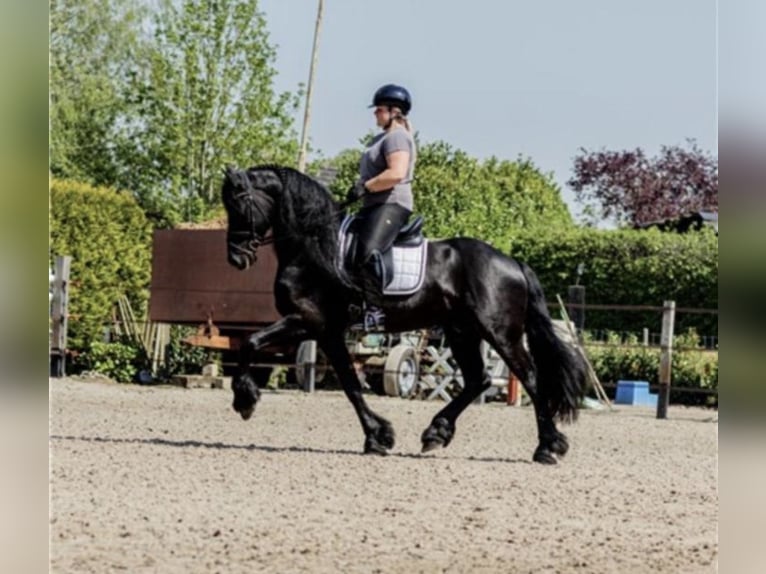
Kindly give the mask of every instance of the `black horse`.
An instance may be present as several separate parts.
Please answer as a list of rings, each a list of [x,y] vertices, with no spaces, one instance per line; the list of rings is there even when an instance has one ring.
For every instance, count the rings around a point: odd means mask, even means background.
[[[397,332],[435,326],[441,326],[466,383],[458,396],[437,413],[421,436],[423,452],[448,445],[454,437],[456,418],[491,384],[479,349],[482,339],[490,343],[523,385],[534,405],[537,420],[539,443],[532,458],[537,462],[552,464],[569,449],[565,435],[557,430],[554,419],[575,421],[578,404],[585,391],[585,373],[582,361],[555,336],[540,284],[532,270],[481,241],[464,237],[429,242],[426,278],[422,288],[413,295],[386,299],[381,303],[386,315],[386,331]],[[274,289],[276,306],[283,319],[249,337],[242,350],[239,372],[233,382],[233,407],[245,420],[251,416],[261,393],[248,369],[253,352],[268,345],[315,339],[332,364],[346,394],[355,409],[365,433],[364,453],[384,454],[395,445],[393,425],[368,407],[345,344],[345,332],[351,321],[350,303],[359,300],[360,290],[336,269],[340,207],[321,184],[294,169],[277,166],[258,166],[245,171],[227,168],[222,189],[223,202],[228,216],[227,246],[229,263],[242,270],[252,265],[269,229],[279,263]],[[522,344],[525,333],[531,355]]]

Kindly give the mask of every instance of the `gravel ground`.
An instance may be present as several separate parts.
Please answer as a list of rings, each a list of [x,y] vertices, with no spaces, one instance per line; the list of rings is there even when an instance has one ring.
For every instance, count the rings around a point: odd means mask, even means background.
[[[421,457],[419,436],[441,404],[368,396],[371,407],[394,423],[398,440],[391,457],[362,456],[363,434],[350,404],[339,392],[321,391],[311,396],[295,391],[265,392],[253,418],[245,423],[230,407],[230,391],[137,386],[69,379],[50,381],[50,551],[52,572],[239,572],[400,573],[551,572],[644,573],[716,572],[718,555],[717,412],[698,409],[670,408],[669,420],[657,421],[649,408],[619,407],[614,411],[584,411],[577,424],[563,428],[570,438],[571,451],[560,464],[552,467],[530,463],[537,437],[532,409],[491,403],[469,407],[458,422],[456,437],[448,448]]]

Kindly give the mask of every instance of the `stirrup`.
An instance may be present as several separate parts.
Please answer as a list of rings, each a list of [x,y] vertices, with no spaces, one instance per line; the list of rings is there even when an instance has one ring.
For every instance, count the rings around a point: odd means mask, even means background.
[[[376,307],[368,307],[365,311],[363,322],[364,328],[365,331],[382,330],[385,326],[385,315],[383,311]]]

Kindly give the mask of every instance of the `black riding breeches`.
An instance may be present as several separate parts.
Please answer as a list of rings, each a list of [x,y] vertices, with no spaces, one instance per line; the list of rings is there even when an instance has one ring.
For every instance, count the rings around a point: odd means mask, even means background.
[[[357,247],[355,261],[355,267],[364,265],[375,252],[383,253],[392,246],[399,231],[407,222],[411,214],[409,210],[397,204],[383,204],[366,207],[359,211],[356,226]]]
[[[392,246],[399,231],[407,222],[411,214],[409,210],[397,204],[382,204],[363,208],[359,213],[355,229],[357,243],[353,266],[354,272],[362,276],[367,290],[371,290],[375,293],[382,293],[382,254]]]

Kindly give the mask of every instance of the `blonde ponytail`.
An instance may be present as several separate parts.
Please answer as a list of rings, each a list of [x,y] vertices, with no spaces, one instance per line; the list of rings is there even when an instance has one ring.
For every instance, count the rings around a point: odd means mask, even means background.
[[[413,129],[411,121],[405,116],[401,112],[398,108],[395,108],[399,113],[392,119],[396,122],[401,125],[411,134],[413,133]]]

